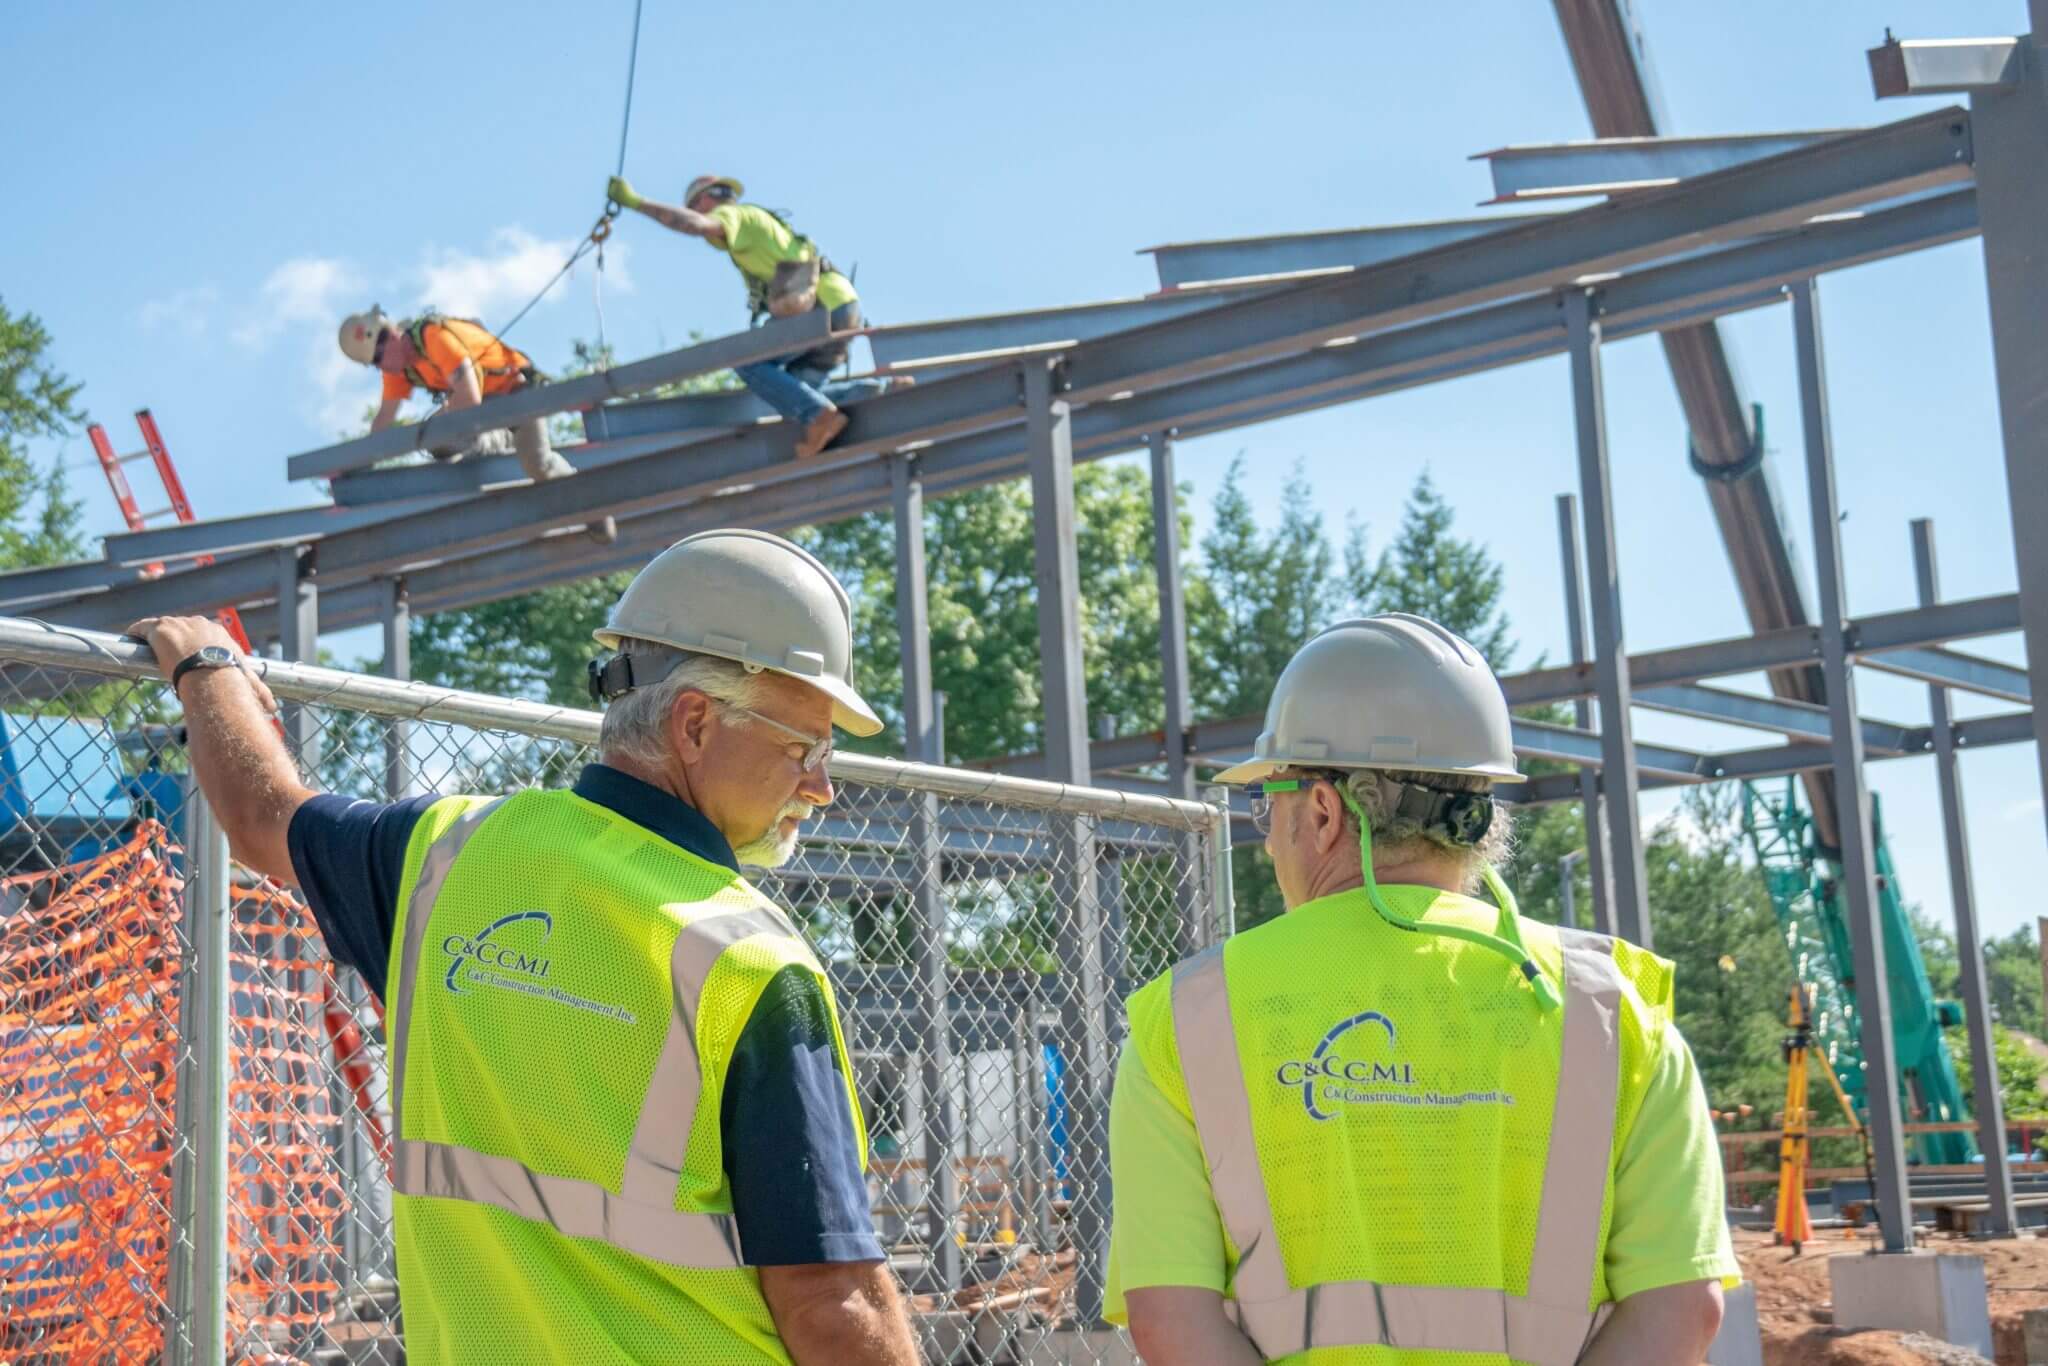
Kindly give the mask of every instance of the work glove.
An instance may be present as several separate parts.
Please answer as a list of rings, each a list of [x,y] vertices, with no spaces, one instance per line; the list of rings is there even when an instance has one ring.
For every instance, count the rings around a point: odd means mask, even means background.
[[[607,189],[607,198],[626,209],[638,209],[644,201],[623,177],[615,175],[608,180]]]

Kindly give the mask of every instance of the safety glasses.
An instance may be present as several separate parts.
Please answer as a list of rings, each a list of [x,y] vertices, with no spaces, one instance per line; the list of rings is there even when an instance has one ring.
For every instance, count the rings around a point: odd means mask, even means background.
[[[823,737],[816,737],[748,708],[728,703],[722,703],[725,709],[764,724],[807,746],[798,762],[806,773],[814,771],[831,756],[834,746],[834,737],[829,733]]]
[[[1272,812],[1272,795],[1298,791],[1306,787],[1311,780],[1301,779],[1285,779],[1246,784],[1246,789],[1249,799],[1251,819],[1255,830],[1262,835],[1270,833]]]

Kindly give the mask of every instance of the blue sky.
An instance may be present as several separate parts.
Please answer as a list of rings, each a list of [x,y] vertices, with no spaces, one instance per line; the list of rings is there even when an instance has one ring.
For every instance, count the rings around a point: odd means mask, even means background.
[[[317,502],[285,479],[284,459],[358,421],[375,383],[334,352],[336,317],[376,299],[395,312],[424,301],[501,320],[540,285],[596,214],[617,147],[630,0],[558,7],[507,0],[491,8],[16,6],[7,17],[11,78],[0,92],[12,202],[0,225],[6,302],[41,314],[92,412],[129,446],[131,409],[154,408],[202,516]],[[1437,5],[1220,3],[999,6],[900,3],[880,8],[687,6],[648,0],[627,171],[646,192],[672,197],[701,169],[738,174],[858,271],[871,320],[899,322],[1142,294],[1154,285],[1140,248],[1160,242],[1465,216],[1490,192],[1477,151],[1590,135],[1549,6],[1532,0]],[[1971,242],[1826,277],[1823,294],[1852,611],[1882,611],[1914,602],[1907,520],[1934,517],[1948,596],[2010,591],[2014,577],[1979,245]],[[1241,451],[1264,509],[1298,461],[1340,532],[1348,514],[1387,534],[1407,488],[1427,468],[1504,565],[1523,660],[1565,652],[1552,498],[1576,484],[1564,362],[1548,361],[1185,444],[1180,466],[1203,504]],[[2019,0],[1896,0],[1888,7],[1640,0],[1672,130],[1707,133],[1868,125],[1933,105],[1871,100],[1863,54],[1889,23],[1904,36],[2002,35],[2026,24]],[[1747,632],[1703,491],[1683,460],[1684,427],[1659,347],[1648,339],[1608,348],[1607,387],[1628,642],[1636,650]],[[634,218],[615,237],[603,283],[606,332],[622,357],[645,355],[744,322],[732,269],[707,249]],[[1994,932],[2023,924],[2033,908],[2008,892],[2048,875],[2033,747],[1970,754],[1964,768],[1981,912]],[[1788,524],[1808,542],[1788,310],[1778,307],[1723,323],[1754,398],[1765,403]],[[1907,893],[1945,917],[1949,901],[1930,762],[1874,764]],[[546,367],[595,330],[592,273],[579,270],[514,334]],[[1865,672],[1865,712],[1907,723],[1925,718],[1925,689]],[[1644,715],[1639,733],[1678,744],[1735,747],[1744,734]],[[95,534],[118,525],[111,499],[91,467],[75,475]],[[82,438],[40,452],[90,462]],[[2017,661],[2014,641],[1972,646]]]

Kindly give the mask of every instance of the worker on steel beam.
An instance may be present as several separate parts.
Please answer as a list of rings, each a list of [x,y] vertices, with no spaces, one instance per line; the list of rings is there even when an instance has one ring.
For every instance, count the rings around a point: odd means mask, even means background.
[[[530,360],[474,321],[432,315],[394,324],[375,304],[369,311],[344,318],[339,331],[339,347],[349,359],[382,371],[382,400],[370,426],[373,433],[390,427],[415,388],[425,388],[441,400],[441,412],[456,412],[478,405],[487,397],[516,392],[542,379]],[[535,416],[512,425],[510,442],[526,475],[537,481],[573,475],[576,469],[552,449],[544,417]],[[502,454],[501,433],[486,433],[469,447],[430,447],[436,458],[455,459],[467,454]]]
[[[862,314],[854,286],[809,240],[771,210],[741,201],[744,188],[736,178],[702,175],[687,185],[681,208],[645,199],[622,177],[612,176],[606,190],[610,200],[726,252],[745,281],[753,322],[757,325],[766,317],[798,316],[816,309],[827,309],[834,334],[850,334],[862,326]],[[801,459],[816,456],[840,435],[849,420],[841,408],[885,392],[893,383],[877,377],[831,380],[829,375],[846,361],[852,336],[838,336],[807,352],[735,367],[735,374],[766,404],[800,429],[794,453]],[[899,386],[913,382],[905,376],[892,382]]]
[[[1279,678],[1251,759],[1218,776],[1247,789],[1288,913],[1186,961],[1134,994],[1110,1109],[1114,1216],[1105,1305],[1153,1366],[1232,1366],[1264,1360],[1391,1363],[1448,1360],[1564,1366],[1697,1366],[1718,1329],[1724,1285],[1736,1284],[1715,1134],[1691,1054],[1672,1022],[1672,964],[1623,941],[1521,918],[1492,865],[1508,853],[1509,822],[1492,791],[1518,778],[1507,706],[1494,674],[1467,641],[1420,617],[1391,614],[1333,625],[1302,647]],[[1473,897],[1482,881],[1498,905]]]
[[[830,980],[790,917],[743,875],[790,859],[804,821],[831,802],[832,728],[871,736],[882,724],[853,687],[850,600],[826,567],[794,545],[760,531],[722,530],[693,535],[664,551],[630,583],[598,638],[610,655],[592,666],[592,690],[607,702],[595,761],[569,790],[524,789],[509,797],[427,796],[383,804],[310,791],[268,718],[273,701],[220,626],[197,616],[136,622],[184,706],[192,768],[241,862],[304,893],[334,959],[357,968],[386,1005],[392,1064],[394,1232],[408,1359],[417,1366],[554,1362],[615,1366],[691,1361],[829,1366],[915,1366],[916,1353],[901,1297],[873,1227],[864,1175],[866,1141]]]

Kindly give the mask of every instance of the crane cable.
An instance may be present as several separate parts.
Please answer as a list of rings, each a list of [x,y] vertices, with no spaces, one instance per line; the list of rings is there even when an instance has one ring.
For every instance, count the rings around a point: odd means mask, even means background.
[[[609,369],[604,331],[601,292],[601,277],[603,269],[603,243],[609,237],[613,221],[623,209],[617,202],[607,199],[605,208],[592,228],[559,269],[523,307],[495,333],[500,340],[527,315],[586,254],[596,250],[598,278],[595,282],[600,368]],[[622,175],[629,135],[633,92],[637,69],[637,56],[644,0],[635,0],[635,15],[629,51],[629,62],[616,175]]]

